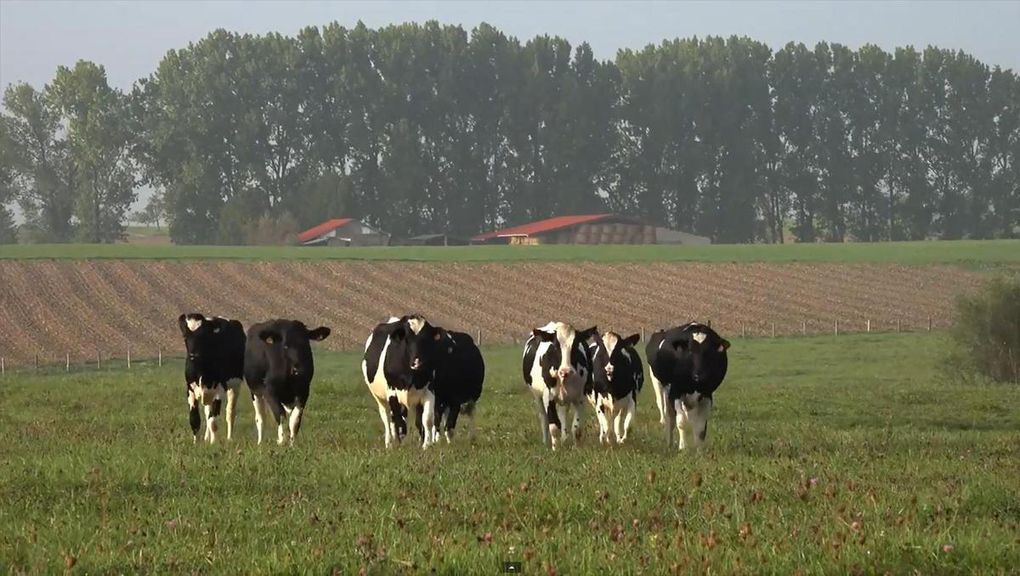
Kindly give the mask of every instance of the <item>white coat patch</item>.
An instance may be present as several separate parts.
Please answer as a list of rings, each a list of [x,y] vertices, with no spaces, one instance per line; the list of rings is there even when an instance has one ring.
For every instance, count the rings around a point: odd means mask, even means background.
[[[696,332],[692,334],[692,339],[700,344],[704,342],[707,337],[706,333],[702,332]]]
[[[203,319],[199,318],[187,318],[186,323],[188,330],[193,332],[197,330],[203,323]]]
[[[412,317],[407,320],[409,326],[414,333],[418,334],[424,326],[425,322],[424,318],[416,317]]]

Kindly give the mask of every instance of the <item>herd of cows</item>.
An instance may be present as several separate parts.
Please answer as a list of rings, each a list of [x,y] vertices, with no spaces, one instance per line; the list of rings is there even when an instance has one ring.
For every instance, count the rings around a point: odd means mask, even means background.
[[[250,326],[246,334],[241,322],[190,312],[177,319],[186,347],[185,376],[190,424],[195,443],[205,420],[204,440],[215,444],[222,405],[226,400],[227,439],[233,438],[237,396],[242,379],[247,383],[254,407],[258,444],[262,441],[267,412],[277,423],[279,445],[295,441],[315,373],[311,342],[324,340],[331,332],[326,326],[310,330],[301,321],[278,319]],[[450,442],[460,413],[471,418],[482,391],[486,367],[480,350],[469,334],[433,326],[419,314],[392,318],[374,327],[366,342],[361,375],[378,405],[386,448],[400,443],[407,433],[409,417],[413,415],[423,449],[439,441],[439,430],[445,426],[444,437]],[[567,437],[565,423],[572,412],[571,432],[575,442],[579,439],[585,405],[591,405],[597,415],[601,443],[624,443],[635,415],[637,398],[644,381],[644,367],[635,347],[640,339],[638,333],[625,338],[611,331],[599,334],[596,326],[581,331],[564,322],[551,322],[534,330],[523,347],[523,380],[534,396],[544,444],[555,450]],[[679,449],[704,443],[714,393],[726,376],[728,342],[707,325],[693,322],[653,333],[646,344],[646,357],[662,425],[668,442],[672,444],[674,426],[679,434]]]

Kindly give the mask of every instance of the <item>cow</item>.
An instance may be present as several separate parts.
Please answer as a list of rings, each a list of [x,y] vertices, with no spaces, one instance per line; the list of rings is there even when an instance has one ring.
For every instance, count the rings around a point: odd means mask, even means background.
[[[599,338],[594,338],[589,347],[592,353],[593,364],[592,377],[593,383],[591,392],[588,396],[590,402],[593,406],[600,426],[600,443],[610,443],[610,422],[615,435],[616,443],[621,444],[625,441],[635,414],[638,394],[642,388],[644,380],[644,367],[635,347],[640,338],[640,334],[634,334],[625,338],[614,332],[606,332]]]
[[[433,431],[436,398],[431,385],[435,375],[436,358],[442,333],[430,324],[421,315],[413,314],[399,318],[393,317],[375,327],[366,342],[362,365],[362,372],[364,380],[375,400],[384,426],[384,444],[388,448],[400,442],[406,430],[406,414],[415,413],[421,433],[423,449],[430,447],[436,437]]]
[[[646,356],[654,388],[661,398],[664,409],[663,423],[668,446],[673,442],[672,429],[675,424],[679,435],[679,449],[683,450],[689,444],[695,447],[701,446],[706,440],[708,421],[713,405],[713,394],[721,384],[726,374],[728,365],[727,351],[731,344],[707,325],[696,322],[692,322],[685,325],[655,332],[649,338],[646,348]]]
[[[187,356],[185,362],[185,381],[190,425],[193,435],[193,442],[197,444],[198,432],[201,427],[200,405],[204,408],[206,426],[203,439],[211,444],[216,442],[218,430],[218,420],[224,396],[226,400],[227,439],[231,441],[236,415],[236,404],[237,394],[243,375],[245,340],[245,332],[240,322],[218,317],[208,317],[200,313],[186,313],[178,316],[178,324],[185,343]]]
[[[440,327],[435,328],[441,334],[432,387],[435,398],[435,411],[432,431],[433,443],[438,442],[438,432],[446,418],[446,426],[444,436],[448,444],[452,441],[458,417],[462,413],[470,418],[468,433],[469,439],[473,437],[474,425],[474,408],[481,395],[485,372],[484,359],[473,338],[468,333],[449,331]],[[391,416],[396,426],[396,433],[398,440],[402,440],[407,431],[407,408],[398,405],[395,411],[391,405]],[[417,411],[419,438],[424,442],[424,428],[420,424],[423,419],[423,406],[419,405]]]
[[[282,445],[288,441],[287,430],[289,426],[289,444],[293,444],[300,428],[303,414],[309,397],[311,381],[314,375],[314,364],[310,341],[324,341],[332,331],[329,327],[320,327],[310,331],[300,320],[276,319],[253,325],[249,329],[244,358],[244,377],[250,391],[255,412],[255,419],[258,445],[262,443],[263,429],[267,411],[271,413],[277,424],[278,431],[277,444]]]
[[[597,335],[597,326],[579,332],[569,324],[553,321],[542,327],[533,329],[531,336],[525,341],[522,363],[524,382],[530,388],[534,396],[544,444],[555,450],[567,436],[561,422],[566,421],[568,408],[573,411],[572,433],[575,443],[580,439],[581,426],[584,404],[592,386],[591,361],[586,341]]]

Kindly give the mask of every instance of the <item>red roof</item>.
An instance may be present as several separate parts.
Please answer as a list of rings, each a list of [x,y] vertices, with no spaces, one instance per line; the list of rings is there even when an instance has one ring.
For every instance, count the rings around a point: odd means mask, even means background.
[[[307,230],[298,235],[298,241],[304,243],[314,239],[322,235],[344,226],[351,222],[353,218],[340,218],[326,221]]]
[[[609,212],[607,214],[559,216],[500,230],[484,233],[471,238],[475,241],[483,241],[501,237],[522,236],[529,236],[587,223],[595,222],[617,216]]]

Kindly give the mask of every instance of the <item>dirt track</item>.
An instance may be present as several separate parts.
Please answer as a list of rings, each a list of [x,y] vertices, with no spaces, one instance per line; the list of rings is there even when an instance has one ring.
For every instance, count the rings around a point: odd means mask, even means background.
[[[477,264],[320,262],[214,262],[194,263],[151,261],[4,261],[0,263],[0,353],[9,365],[30,363],[37,354],[42,362],[62,361],[68,352],[74,362],[95,357],[97,346],[105,355],[125,356],[129,345],[135,357],[152,357],[160,347],[168,355],[183,352],[175,321],[180,312],[197,311],[239,319],[246,324],[274,317],[290,317],[334,329],[325,347],[336,350],[360,347],[372,325],[390,315],[419,311],[437,324],[474,333],[481,328],[484,342],[510,342],[553,318],[625,332],[655,328],[693,319],[708,319],[725,335],[768,335],[774,326],[777,334],[801,333],[805,321],[809,333],[831,332],[837,318],[843,331],[862,331],[870,318],[873,330],[910,329],[926,329],[929,314],[938,328],[950,322],[954,295],[978,288],[984,276],[954,267],[905,267],[890,265],[805,264],[587,264],[549,263]]]

